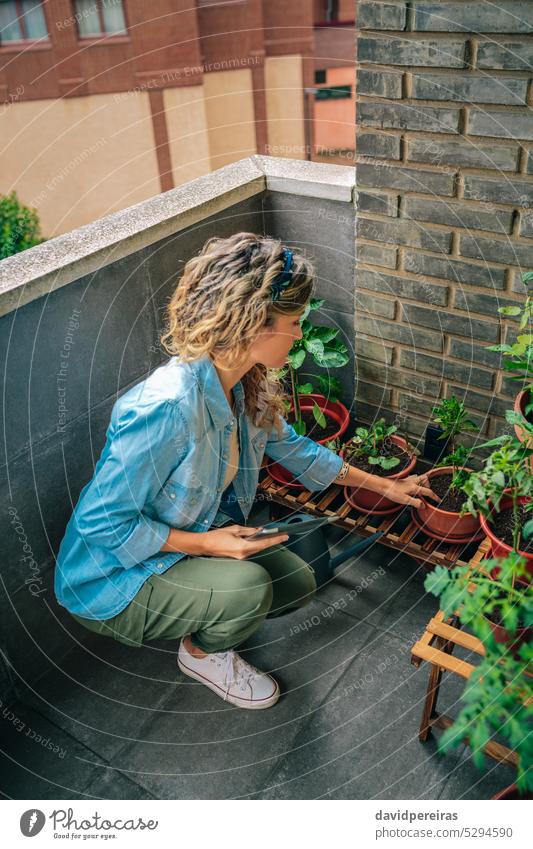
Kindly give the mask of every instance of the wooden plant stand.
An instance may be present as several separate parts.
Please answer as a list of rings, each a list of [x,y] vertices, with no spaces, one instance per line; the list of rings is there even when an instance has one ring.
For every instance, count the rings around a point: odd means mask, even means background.
[[[319,492],[312,492],[281,485],[274,481],[268,473],[267,467],[263,466],[260,473],[256,499],[269,501],[271,521],[279,519],[288,512],[304,512],[314,516],[329,516],[336,514],[340,517],[334,524],[348,531],[354,531],[360,536],[367,537],[382,529],[384,533],[376,542],[431,566],[439,564],[449,568],[453,566],[470,566],[474,571],[490,550],[490,540],[486,537],[474,543],[449,544],[431,538],[418,528],[411,516],[411,509],[406,507],[392,516],[368,516],[359,512],[344,498],[344,486],[335,484]],[[481,640],[459,628],[457,617],[451,617],[445,622],[443,611],[439,611],[429,622],[424,633],[411,649],[411,663],[418,668],[423,660],[430,662],[430,673],[419,732],[419,740],[426,741],[433,727],[444,729],[454,724],[452,719],[435,711],[443,671],[447,670],[468,680],[475,666],[452,655],[456,645],[480,656],[485,654]],[[490,741],[485,748],[485,753],[498,761],[517,766],[516,752],[501,744]]]
[[[260,472],[256,499],[270,502],[270,520],[280,519],[287,512],[305,512],[313,516],[330,516],[336,513],[341,518],[333,524],[349,531],[355,531],[359,536],[367,537],[379,530],[385,531],[377,543],[394,549],[430,566],[440,564],[449,567],[456,565],[467,565],[480,542],[455,544],[444,543],[431,538],[418,528],[411,516],[411,508],[405,506],[397,514],[382,517],[378,516],[368,516],[357,511],[344,497],[344,489],[342,485],[334,484],[319,492],[311,492],[307,490],[299,490],[279,484],[273,480],[264,465]]]
[[[467,680],[476,666],[453,656],[454,647],[459,646],[479,656],[484,656],[485,652],[482,642],[477,638],[459,628],[457,617],[453,616],[445,621],[443,610],[440,611],[430,620],[422,636],[411,649],[411,663],[418,668],[423,660],[430,663],[429,678],[419,731],[419,738],[423,743],[427,740],[433,727],[445,729],[453,725],[453,720],[444,714],[439,714],[436,709],[442,675],[444,669]],[[495,760],[517,767],[518,761],[516,753],[504,745],[490,740],[483,751]],[[480,563],[486,556],[490,547],[490,540],[486,537],[469,563],[473,571],[477,569]]]

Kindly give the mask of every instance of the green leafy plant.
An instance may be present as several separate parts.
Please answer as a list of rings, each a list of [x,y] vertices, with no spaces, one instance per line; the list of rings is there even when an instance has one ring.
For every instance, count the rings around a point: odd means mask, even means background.
[[[468,565],[449,568],[439,565],[425,578],[425,587],[427,591],[440,597],[440,603],[444,613],[448,616],[456,613],[463,624],[476,629],[476,634],[486,645],[495,640],[489,620],[493,617],[498,620],[509,634],[511,642],[519,627],[533,627],[533,594],[529,583],[531,576],[527,568],[526,559],[513,550],[504,558],[493,558],[481,561],[482,569],[474,570]]]
[[[533,698],[531,679],[525,670],[532,665],[533,651],[531,644],[521,646],[521,654],[518,658],[503,645],[496,646],[473,671],[464,692],[465,705],[453,725],[444,732],[439,742],[444,750],[456,746],[466,738],[472,750],[474,763],[482,770],[485,761],[483,749],[492,736],[499,732],[518,756],[517,786],[521,793],[531,792],[533,788],[533,771],[531,767],[533,756],[533,745],[531,731],[532,707],[524,704],[524,699]]]
[[[457,442],[458,437],[465,431],[479,431],[477,425],[469,418],[463,401],[459,401],[453,394],[450,398],[441,400],[432,410],[433,420],[443,430],[438,440],[446,440],[451,450],[436,466],[453,466],[452,479],[450,488],[456,495],[466,481],[470,473],[463,468],[466,464],[471,452],[464,445]]]
[[[372,426],[356,428],[355,435],[343,445],[343,455],[347,461],[364,457],[370,465],[380,466],[383,470],[389,470],[397,466],[400,462],[399,457],[389,457],[383,456],[386,440],[397,431],[397,427],[393,425],[388,426],[383,416],[375,422]]]
[[[489,350],[503,353],[503,367],[505,371],[512,372],[510,379],[521,382],[523,390],[527,390],[525,413],[529,415],[533,410],[533,295],[527,291],[525,302],[523,306],[511,305],[498,308],[498,312],[502,315],[519,319],[519,330],[524,332],[519,333],[514,344],[502,344],[487,346]],[[533,283],[533,272],[528,272],[521,276],[527,290]],[[521,415],[513,414],[517,419],[516,424],[523,425],[524,421]]]
[[[15,190],[9,195],[0,195],[0,260],[46,241],[41,237],[39,221],[37,211],[22,204],[19,200]]]
[[[325,303],[325,299],[310,299],[300,321],[302,332],[302,338],[295,341],[288,355],[288,366],[278,371],[278,377],[282,378],[289,374],[291,389],[292,402],[294,409],[294,429],[300,435],[306,435],[306,424],[302,417],[299,395],[315,393],[313,382],[300,382],[298,374],[308,354],[318,366],[330,369],[342,367],[349,362],[348,349],[337,337],[339,330],[325,326],[318,326],[311,323],[308,318],[310,312],[318,309]],[[329,375],[311,375],[318,383],[318,392],[332,401],[340,401],[342,396],[342,386],[339,378]],[[314,418],[321,427],[326,427],[327,420],[319,405],[315,402],[312,409]],[[286,401],[287,413],[291,406],[290,401]]]
[[[521,528],[519,498],[524,496],[532,498],[533,494],[533,480],[529,459],[533,451],[511,434],[505,434],[480,445],[479,448],[494,447],[494,449],[484,462],[481,470],[471,473],[461,487],[467,498],[461,509],[460,515],[470,512],[474,514],[481,513],[489,522],[492,512],[500,513],[500,504],[503,496],[512,498],[512,511],[513,549],[518,552],[520,545],[520,536],[527,540],[533,532],[533,519],[528,521]],[[530,512],[533,508],[533,500],[524,505],[525,512]]]
[[[453,614],[484,643],[485,655],[468,680],[463,697],[464,705],[453,725],[444,732],[439,741],[439,750],[446,751],[466,741],[472,749],[474,763],[481,769],[485,765],[484,748],[497,732],[505,739],[518,756],[517,786],[522,793],[533,790],[533,736],[531,732],[531,721],[533,717],[533,651],[531,643],[523,643],[517,650],[515,639],[519,627],[531,628],[533,624],[533,601],[525,559],[512,551],[505,559],[491,559],[482,562],[483,571],[472,571],[469,565],[447,568],[439,565],[425,578],[425,589],[437,597],[446,616]],[[492,615],[500,621],[508,635],[508,642],[497,642],[489,619]],[[497,578],[491,577],[490,571],[498,568]]]
[[[526,437],[528,441],[533,441],[533,424],[519,412],[510,409],[505,412],[506,420],[511,424],[520,426],[520,427],[528,436]],[[526,414],[532,409],[531,405],[526,402],[526,407],[525,405]]]
[[[340,437],[335,437],[323,443],[325,447],[336,453],[338,453],[340,449]]]

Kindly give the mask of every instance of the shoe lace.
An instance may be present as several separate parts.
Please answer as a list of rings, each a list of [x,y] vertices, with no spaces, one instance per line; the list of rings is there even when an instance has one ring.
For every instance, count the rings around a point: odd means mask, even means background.
[[[223,672],[224,682],[226,689],[224,699],[226,700],[230,687],[234,684],[244,690],[246,686],[250,686],[253,680],[259,672],[255,667],[245,661],[233,650],[228,650],[227,652],[219,653],[220,661],[224,667]]]

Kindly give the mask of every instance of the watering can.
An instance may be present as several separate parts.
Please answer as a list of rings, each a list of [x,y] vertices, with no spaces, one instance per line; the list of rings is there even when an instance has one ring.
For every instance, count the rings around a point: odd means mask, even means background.
[[[300,536],[291,537],[283,543],[284,547],[289,549],[298,555],[311,566],[315,573],[315,577],[318,589],[333,578],[335,569],[349,558],[364,551],[383,535],[384,531],[377,531],[368,537],[361,539],[345,550],[334,556],[331,556],[326,538],[323,530],[320,526]],[[299,513],[283,519],[284,524],[309,520],[309,514]],[[261,525],[265,528],[276,527],[281,523],[277,521]]]
[[[368,537],[360,539],[346,550],[332,557],[322,528],[320,526],[300,536],[291,537],[283,543],[284,547],[293,551],[309,564],[314,571],[318,589],[331,580],[337,567],[349,558],[364,551],[383,535],[384,531],[378,531]],[[228,516],[228,521],[240,524],[245,524],[245,520],[238,504],[238,500],[231,482],[222,495],[220,507],[222,513]],[[283,519],[283,523],[292,523],[310,519],[309,514],[299,513]],[[265,528],[279,526],[279,521],[261,525]]]

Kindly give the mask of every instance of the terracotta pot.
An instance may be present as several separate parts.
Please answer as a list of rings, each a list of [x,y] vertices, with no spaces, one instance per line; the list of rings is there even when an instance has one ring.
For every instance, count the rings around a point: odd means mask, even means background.
[[[490,556],[493,558],[504,558],[514,549],[498,538],[485,517],[480,514],[480,523],[483,530],[489,538],[491,542],[491,549]],[[533,575],[533,554],[525,552],[519,550],[518,553],[526,559],[526,565],[529,572]],[[512,506],[512,498],[504,495],[500,503],[500,510]],[[526,503],[531,500],[526,496],[522,496],[518,498],[518,503]]]
[[[346,500],[360,512],[375,515],[387,515],[402,509],[405,505],[393,501],[378,493],[363,487],[354,488],[347,485],[344,489]],[[418,458],[413,454],[409,463],[404,469],[395,474],[383,475],[382,477],[388,480],[399,480],[407,477],[413,472]],[[401,447],[408,453],[408,447],[406,442],[403,438],[393,434],[389,439]],[[340,452],[341,457],[344,452]]]
[[[335,420],[338,424],[338,428],[333,434],[322,439],[314,440],[320,444],[323,444],[334,438],[342,436],[348,428],[350,421],[348,409],[340,402],[336,402],[328,401],[323,395],[317,394],[303,394],[299,396],[301,410],[312,411],[315,401],[326,417]],[[306,488],[299,482],[295,480],[293,475],[279,463],[274,462],[267,464],[267,471],[274,480],[282,485],[302,490]],[[291,404],[290,411],[294,411],[294,403],[291,399]]]
[[[422,527],[428,534],[444,541],[448,540],[452,542],[458,538],[466,541],[470,538],[474,538],[480,533],[480,523],[478,515],[467,514],[461,518],[458,512],[448,511],[441,508],[434,502],[420,494],[422,507],[414,509]],[[431,479],[447,473],[453,473],[453,466],[445,466],[431,469],[427,474],[431,489]],[[471,468],[465,467],[466,471],[471,472]]]
[[[525,411],[526,401],[529,395],[529,390],[527,389],[521,392],[516,396],[514,404],[514,413],[520,413],[525,419]],[[533,438],[529,437],[525,429],[516,423],[514,426],[515,433],[520,442],[527,443],[529,448],[533,448]],[[529,460],[531,467],[533,471],[533,456],[532,454]]]
[[[503,625],[494,623],[486,616],[485,616],[491,628],[495,642],[499,644],[506,644],[510,650],[516,650],[524,643],[529,641],[531,637],[531,627],[526,627],[518,629],[512,637]],[[522,580],[516,582],[527,589],[528,584]],[[492,574],[497,570],[493,570]]]
[[[516,784],[512,784],[500,791],[491,798],[494,800],[531,800],[533,796],[531,793],[527,792],[524,794],[520,794]]]

